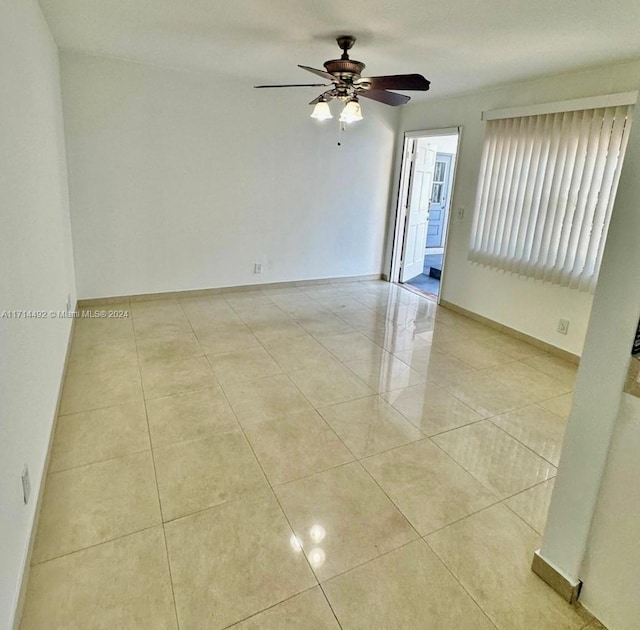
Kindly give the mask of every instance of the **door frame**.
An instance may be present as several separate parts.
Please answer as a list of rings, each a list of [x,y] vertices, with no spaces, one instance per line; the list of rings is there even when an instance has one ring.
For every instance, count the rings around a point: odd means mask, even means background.
[[[453,200],[456,174],[458,165],[463,126],[409,131],[404,132],[402,148],[400,155],[400,175],[396,205],[395,219],[389,276],[389,281],[393,283],[400,283],[401,263],[407,219],[407,209],[405,201],[409,191],[409,176],[411,161],[407,159],[412,153],[413,144],[418,138],[451,135],[457,135],[458,139],[454,165],[451,176],[451,194],[449,198],[449,215],[453,206]],[[447,222],[444,239],[443,267],[440,282],[440,289],[437,302],[440,303],[444,281],[444,276],[450,221]]]

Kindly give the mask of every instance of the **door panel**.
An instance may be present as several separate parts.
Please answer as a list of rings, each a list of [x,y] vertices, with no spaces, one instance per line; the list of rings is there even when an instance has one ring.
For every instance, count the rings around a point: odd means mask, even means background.
[[[439,248],[444,246],[444,235],[446,224],[446,213],[449,200],[450,174],[452,158],[451,154],[446,154],[438,153],[436,156],[433,181],[431,193],[431,199],[429,217],[429,228],[427,235],[425,246],[427,248]]]
[[[427,238],[427,228],[429,217],[430,198],[432,193],[433,177],[436,159],[436,152],[432,144],[426,139],[420,139],[416,141],[411,169],[410,186],[408,196],[408,202],[403,257],[403,265],[400,278],[401,282],[406,282],[423,272],[424,260],[424,245]]]

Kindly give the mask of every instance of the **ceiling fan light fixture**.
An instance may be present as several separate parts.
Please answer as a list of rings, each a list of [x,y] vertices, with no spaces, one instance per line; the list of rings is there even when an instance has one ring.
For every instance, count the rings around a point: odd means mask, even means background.
[[[362,120],[363,118],[360,105],[356,97],[348,101],[345,106],[341,113],[339,120],[341,122],[350,123]]]
[[[329,105],[324,99],[323,99],[316,103],[310,117],[320,121],[327,120],[333,118]]]

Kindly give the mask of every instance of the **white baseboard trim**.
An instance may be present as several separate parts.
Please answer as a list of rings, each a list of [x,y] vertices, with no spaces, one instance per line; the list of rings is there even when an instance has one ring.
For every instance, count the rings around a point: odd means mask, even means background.
[[[582,587],[582,581],[572,579],[550,563],[540,555],[540,550],[536,550],[533,557],[531,569],[538,576],[570,604],[576,604]]]
[[[265,283],[249,285],[243,285],[165,292],[142,294],[122,295],[78,300],[78,307],[100,306],[117,303],[123,301],[144,301],[162,299],[169,299],[215,295],[261,290],[288,288],[295,288],[333,283],[343,283],[379,280],[384,279],[381,273],[372,275],[341,277],[292,281],[273,283]]]
[[[506,334],[539,348],[549,353],[571,362],[577,365],[580,361],[580,357],[570,352],[557,347],[553,345],[510,327],[499,323],[441,298],[439,305],[443,307],[468,317]]]

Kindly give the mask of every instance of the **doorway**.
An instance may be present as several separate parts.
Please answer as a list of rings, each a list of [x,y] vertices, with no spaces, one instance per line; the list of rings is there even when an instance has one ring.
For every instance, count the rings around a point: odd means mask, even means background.
[[[460,127],[440,130],[406,133],[403,150],[399,199],[396,228],[396,236],[391,277],[393,281],[404,284],[409,288],[439,301],[444,274],[446,244],[453,192],[453,185],[460,134]]]

